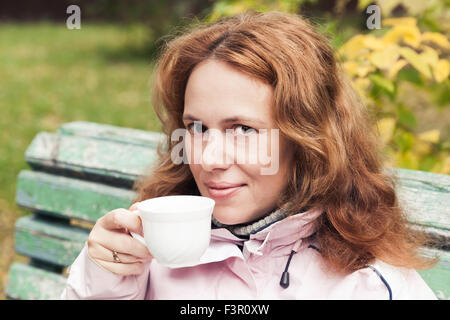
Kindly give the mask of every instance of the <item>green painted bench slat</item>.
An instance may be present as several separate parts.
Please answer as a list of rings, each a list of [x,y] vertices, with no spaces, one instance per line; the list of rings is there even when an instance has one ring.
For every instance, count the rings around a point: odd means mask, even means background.
[[[396,168],[395,172],[399,180],[399,185],[397,185],[397,190],[400,203],[408,214],[408,219],[418,227],[416,228],[424,231],[431,236],[434,246],[441,248],[448,248],[450,243],[450,175],[437,174],[413,170],[403,169]]]
[[[52,171],[59,171],[72,172],[89,178],[89,174],[98,177],[103,177],[109,180],[122,180],[133,182],[139,176],[145,173],[149,168],[149,164],[153,162],[156,158],[156,150],[147,146],[132,144],[126,144],[115,141],[94,139],[90,137],[63,135],[41,132],[34,139],[26,151],[25,156],[26,160],[31,167],[38,170],[43,169],[48,169]]]
[[[418,224],[446,230],[450,230],[450,175],[434,174],[425,172],[402,169],[396,169],[397,174],[400,179],[400,184],[397,188],[398,194],[402,205],[406,210],[411,220]],[[419,180],[423,177],[423,181]]]
[[[69,266],[77,257],[89,235],[89,230],[56,221],[45,219],[40,216],[32,215],[23,217],[17,220],[15,232],[15,251],[20,254],[26,256],[55,265],[65,267]]]
[[[101,140],[113,141],[128,144],[134,144],[156,149],[160,142],[165,142],[165,135],[161,133],[128,128],[124,128],[110,125],[79,121],[74,122],[66,123],[59,127],[57,132],[63,135],[68,135],[88,137]]]
[[[424,280],[430,287],[438,298],[444,300],[450,300],[450,253],[447,251],[433,249],[427,248],[422,249],[424,255],[429,256],[439,256],[439,262],[431,269],[423,270],[419,270],[418,272]]]
[[[11,266],[8,275],[7,287],[5,293],[8,298],[26,300],[58,300],[65,286],[66,280],[64,276],[25,264],[15,262]]]
[[[90,181],[86,181],[37,171],[22,170],[18,175],[16,197],[16,203],[21,206],[29,209],[43,211],[68,218],[94,222],[103,215],[112,210],[118,208],[128,208],[136,196],[134,191]]]
[[[414,186],[417,188],[415,189],[438,191],[446,193],[450,193],[450,179],[449,175],[444,174],[440,174],[422,171],[418,170],[414,170],[402,168],[396,168],[396,173],[398,177],[402,180],[405,186]]]

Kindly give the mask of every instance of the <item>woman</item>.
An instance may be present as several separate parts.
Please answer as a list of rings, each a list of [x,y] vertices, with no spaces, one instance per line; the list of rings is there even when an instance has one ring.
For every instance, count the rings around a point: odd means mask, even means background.
[[[97,221],[84,248],[72,266],[63,299],[118,298],[163,299],[435,299],[434,294],[414,269],[429,267],[433,263],[416,254],[425,241],[412,231],[398,202],[393,179],[383,171],[381,147],[371,125],[371,118],[340,71],[332,50],[326,40],[299,16],[276,12],[262,13],[248,12],[208,24],[198,24],[167,43],[157,66],[154,91],[154,106],[167,138],[166,148],[158,148],[159,158],[151,174],[135,186],[139,195],[135,202],[166,195],[193,194],[206,196],[215,199],[211,245],[218,254],[209,261],[189,268],[171,269],[159,265],[143,245],[129,235],[129,231],[142,233],[139,218],[124,209],[113,210]],[[180,128],[186,128],[184,147],[186,162],[174,162],[173,152],[178,141],[171,141],[171,133]],[[268,153],[269,162],[236,161],[238,155],[250,156],[262,149]],[[265,129],[278,133],[255,146],[253,138],[262,137]],[[269,175],[261,173],[271,167]]]

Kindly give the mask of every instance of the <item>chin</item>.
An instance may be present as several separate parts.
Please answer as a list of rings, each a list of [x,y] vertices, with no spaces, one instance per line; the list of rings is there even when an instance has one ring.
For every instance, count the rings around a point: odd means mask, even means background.
[[[262,218],[269,213],[276,209],[276,206],[269,210],[262,210],[263,214],[259,211],[255,210],[255,207],[252,211],[251,208],[230,206],[220,208],[222,207],[217,206],[213,211],[213,215],[216,220],[223,224],[230,225],[244,224],[251,223],[258,220]],[[244,216],[242,214],[244,212],[248,214]]]
[[[232,217],[226,217],[214,215],[214,218],[219,222],[223,224],[229,225],[233,225],[242,223],[244,223],[239,220]]]
[[[230,225],[240,224],[245,223],[250,220],[244,217],[240,216],[235,216],[240,213],[238,212],[241,210],[237,209],[233,209],[229,210],[219,210],[218,212],[214,212],[213,215],[216,220],[223,224]]]

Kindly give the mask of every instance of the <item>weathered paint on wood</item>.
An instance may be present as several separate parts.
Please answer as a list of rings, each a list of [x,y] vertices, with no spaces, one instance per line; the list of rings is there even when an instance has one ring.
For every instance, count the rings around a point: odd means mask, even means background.
[[[81,121],[77,121],[64,124],[58,128],[58,132],[62,135],[67,135],[88,137],[101,140],[113,141],[128,144],[133,144],[140,145],[154,149],[156,149],[161,142],[165,144],[165,135],[162,133],[115,126]]]
[[[83,247],[89,235],[89,230],[87,230],[67,224],[32,215],[20,218],[16,223],[15,234],[15,251],[20,254],[56,265],[66,267],[73,263],[73,262]]]
[[[8,275],[8,280],[5,293],[8,298],[26,300],[58,300],[64,288],[66,283],[66,278],[61,275],[28,265],[20,263],[13,263],[10,268]]]
[[[137,195],[134,191],[94,182],[81,180],[37,171],[22,170],[19,174],[17,182],[16,203],[21,206],[30,209],[43,211],[66,217],[94,222],[108,212],[117,208],[128,208]]]
[[[415,223],[423,226],[446,230],[450,230],[450,176],[448,175],[430,173],[404,169],[395,169],[400,183],[397,190],[400,202],[407,212],[410,220]]]
[[[450,300],[450,253],[446,251],[426,248],[422,250],[424,255],[433,257],[435,256],[439,257],[439,261],[434,268],[423,270],[418,271],[421,276],[424,280],[430,287],[438,298],[444,300]]]
[[[395,172],[398,178],[397,191],[400,203],[408,215],[408,219],[420,229],[424,231],[431,236],[434,246],[441,248],[448,248],[450,245],[450,175],[438,174],[406,169],[402,169],[396,168]]]
[[[95,139],[90,137],[74,136],[69,136],[42,132],[36,136],[26,151],[25,156],[27,162],[34,168],[38,169],[42,167],[54,170],[59,170],[72,171],[78,174],[102,176],[111,179],[135,181],[139,176],[150,173],[150,166],[156,158],[156,149],[145,146],[133,144],[125,144],[120,142]]]
[[[440,174],[429,172],[422,171],[418,170],[414,170],[402,168],[396,168],[396,173],[399,178],[403,180],[405,185],[410,185],[408,186],[416,185],[416,188],[424,190],[427,189],[434,191],[450,192],[450,176],[445,174]]]

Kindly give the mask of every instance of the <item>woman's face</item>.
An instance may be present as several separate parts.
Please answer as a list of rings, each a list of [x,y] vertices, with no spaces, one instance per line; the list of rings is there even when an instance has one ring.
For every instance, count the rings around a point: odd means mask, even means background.
[[[201,195],[214,199],[216,203],[213,214],[218,221],[225,224],[238,224],[257,220],[275,208],[277,199],[286,186],[292,167],[292,150],[274,127],[271,112],[273,90],[270,85],[264,83],[243,73],[223,62],[209,59],[196,66],[191,74],[186,87],[183,120],[186,130],[185,149],[190,168]]]

